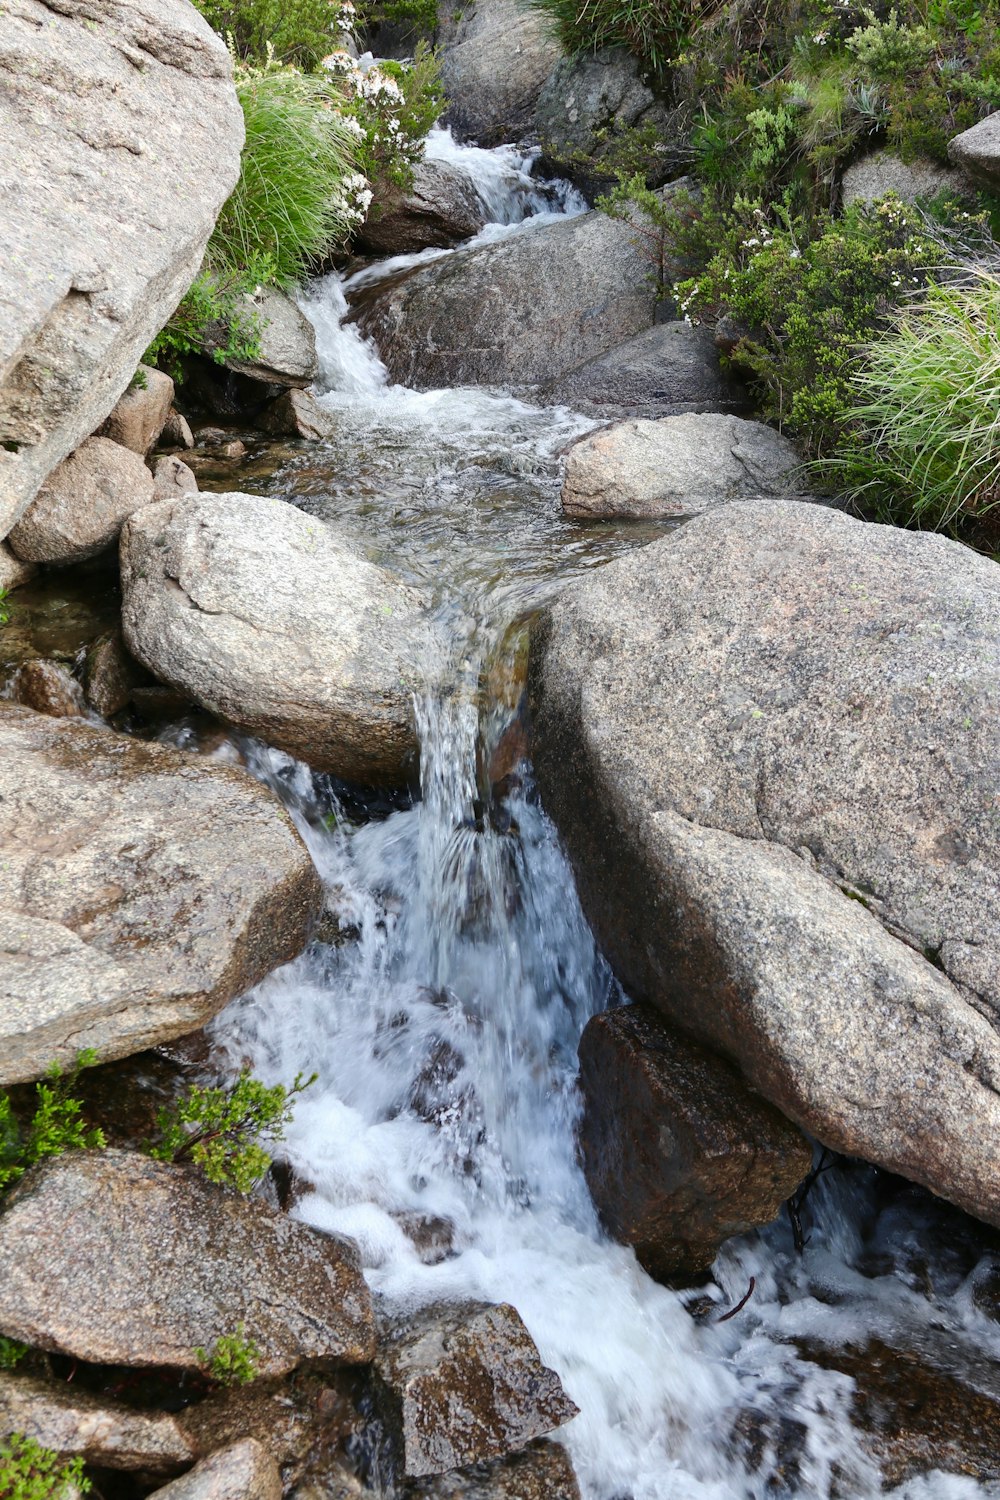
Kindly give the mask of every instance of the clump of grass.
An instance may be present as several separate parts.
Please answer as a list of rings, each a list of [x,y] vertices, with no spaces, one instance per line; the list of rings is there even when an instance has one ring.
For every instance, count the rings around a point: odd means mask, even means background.
[[[867,511],[899,523],[935,529],[958,529],[967,521],[980,519],[1000,503],[1000,276],[982,271],[930,286],[919,303],[903,309],[892,328],[865,348],[863,362],[852,380],[858,402],[847,414],[854,430],[828,468],[843,479],[852,500]]]
[[[648,69],[660,73],[678,55],[691,22],[701,8],[697,0],[531,0],[534,7],[546,15],[564,48],[572,54],[609,47],[624,46],[634,53]]]

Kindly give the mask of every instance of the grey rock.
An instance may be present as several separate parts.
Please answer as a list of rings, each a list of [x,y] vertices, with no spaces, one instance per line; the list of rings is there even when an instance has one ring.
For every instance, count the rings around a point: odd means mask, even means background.
[[[694,412],[741,412],[749,407],[747,392],[741,384],[723,376],[712,330],[675,321],[655,325],[577,367],[535,393],[532,399],[543,399],[549,404],[565,404],[585,415],[610,418],[635,417],[656,418]]]
[[[475,139],[481,146],[492,147],[521,137],[532,131],[536,106],[544,84],[561,57],[561,49],[539,13],[522,9],[516,0],[479,0],[464,17],[442,56],[441,80],[448,104],[445,119],[460,137]]]
[[[615,1238],[634,1247],[641,1264],[658,1280],[687,1280],[707,1272],[724,1240],[774,1220],[810,1171],[813,1151],[799,1131],[768,1103],[750,1091],[732,1066],[667,1026],[658,1012],[644,1005],[628,1005],[592,1018],[580,1042],[580,1085],[584,1102],[579,1139],[588,1186],[603,1221]]]
[[[320,903],[320,882],[299,837],[274,795],[237,768],[206,762],[160,744],[139,742],[81,722],[49,718],[12,704],[0,704],[0,1085],[41,1076],[52,1061],[71,1062],[79,1048],[91,1046],[109,1060],[187,1033],[301,949]]]
[[[641,236],[628,225],[596,212],[538,227],[496,243],[455,252],[361,293],[352,317],[375,342],[393,380],[422,389],[464,384],[527,385],[552,380],[653,324],[656,303],[651,264],[640,243]]]
[[[33,577],[37,570],[34,565],[16,557],[5,542],[0,542],[0,591],[8,593],[25,584]]]
[[[336,428],[336,420],[332,413],[325,411],[309,391],[292,389],[274,400],[259,413],[255,420],[255,426],[269,434],[279,436],[294,436],[313,441],[323,440],[334,435]]]
[[[429,1307],[383,1331],[374,1365],[379,1379],[378,1399],[388,1430],[398,1446],[401,1468],[408,1478],[419,1478],[495,1458],[520,1448],[575,1416],[578,1410],[563,1390],[557,1374],[542,1364],[533,1341],[513,1306],[472,1303]]]
[[[995,728],[1000,689],[1000,569],[943,537],[863,524],[825,507],[764,501],[737,503],[693,519],[671,537],[597,572],[564,592],[535,639],[531,672],[538,782],[569,847],[585,908],[627,989],[736,1062],[753,1087],[826,1145],[897,1171],[986,1220],[1000,1224],[1000,1168],[994,1147],[1000,1120],[1000,826],[991,811],[1000,769]]]
[[[393,255],[415,253],[428,248],[453,246],[477,233],[487,221],[487,211],[470,176],[454,165],[433,159],[423,159],[415,165],[412,189],[405,193],[399,192],[382,201],[356,236],[357,248],[372,255]]]
[[[841,189],[842,202],[845,207],[857,200],[871,204],[891,192],[907,203],[922,198],[930,198],[943,191],[955,192],[963,186],[961,173],[924,158],[906,163],[889,151],[878,151],[854,161],[844,172]]]
[[[281,1476],[274,1460],[263,1446],[252,1438],[245,1438],[203,1460],[183,1476],[155,1492],[149,1500],[281,1500],[282,1492]]]
[[[737,500],[789,494],[802,487],[800,458],[791,442],[767,426],[733,416],[714,414],[688,414],[655,420],[635,420],[604,428],[583,438],[568,451],[561,501],[566,514],[586,518],[659,519],[693,515],[712,507]]]
[[[185,495],[199,492],[197,479],[191,468],[175,455],[166,455],[157,460],[153,473],[154,486],[153,497],[157,501],[175,499]]]
[[[144,669],[128,655],[118,630],[98,638],[88,650],[84,670],[84,690],[87,703],[106,720],[127,706],[136,687],[150,683],[151,679]]]
[[[186,418],[180,413],[172,409],[160,434],[161,447],[188,450],[194,447],[195,441],[191,428]]]
[[[948,150],[951,160],[975,181],[995,190],[1000,182],[1000,110],[991,114],[970,129],[953,138],[949,143]]]
[[[160,438],[170,416],[174,395],[174,383],[168,375],[150,366],[141,365],[135,380],[121,397],[102,428],[103,435],[144,458],[150,453]]]
[[[196,1453],[173,1415],[163,1412],[138,1410],[82,1391],[64,1382],[57,1383],[0,1371],[0,1440],[19,1432],[65,1459],[81,1455],[87,1464],[117,1470],[139,1470],[155,1474],[175,1472],[193,1461]]]
[[[402,781],[417,749],[410,702],[420,663],[431,639],[423,596],[349,549],[330,526],[279,500],[236,494],[211,494],[163,503],[133,517],[122,538],[123,630],[128,649],[157,676],[218,715],[321,769],[367,784]]]
[[[140,456],[117,442],[102,436],[88,439],[53,471],[8,537],[13,552],[26,561],[71,564],[96,555],[116,542],[126,516],[154,499],[154,480]]]
[[[13,701],[43,714],[59,717],[77,718],[84,715],[85,709],[82,689],[67,667],[51,659],[34,659],[25,662],[19,667],[12,681],[10,696]]]
[[[530,1444],[520,1452],[489,1464],[480,1464],[432,1478],[413,1482],[405,1492],[406,1500],[580,1500],[580,1492],[569,1456],[559,1443],[542,1439]]]
[[[187,0],[7,0],[0,43],[0,537],[9,532],[50,472],[99,427],[126,389],[149,342],[177,306],[198,270],[217,215],[237,179],[244,127],[225,46]]]
[[[244,298],[249,313],[257,320],[259,344],[258,354],[249,360],[226,356],[224,361],[226,368],[264,383],[290,387],[305,387],[314,380],[319,371],[314,330],[307,318],[287,295],[274,288],[263,288]],[[207,341],[207,349],[214,347],[211,333]],[[222,331],[223,347],[228,330]]]
[[[168,1165],[133,1151],[110,1149],[103,1152],[73,1152],[31,1170],[7,1199],[0,1224],[0,1328],[7,1336],[92,1363],[198,1371],[203,1367],[198,1348],[211,1352],[220,1337],[232,1335],[241,1324],[258,1347],[260,1376],[280,1375],[311,1359],[365,1364],[375,1351],[371,1299],[351,1243],[319,1233],[254,1199],[212,1185],[197,1168]]]

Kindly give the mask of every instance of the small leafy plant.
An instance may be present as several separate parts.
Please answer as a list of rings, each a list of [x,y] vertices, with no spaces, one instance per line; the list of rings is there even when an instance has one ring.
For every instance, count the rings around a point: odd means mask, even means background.
[[[28,1352],[28,1346],[20,1342],[0,1335],[0,1370],[13,1370],[20,1362]]]
[[[84,1472],[84,1461],[80,1456],[64,1464],[58,1454],[41,1446],[31,1438],[15,1432],[0,1444],[0,1500],[63,1500],[74,1494],[86,1494],[92,1487]]]
[[[210,1354],[203,1346],[195,1350],[196,1357],[214,1381],[227,1386],[240,1386],[248,1384],[255,1380],[259,1372],[260,1349],[253,1339],[246,1336],[245,1324],[240,1322],[234,1334],[220,1336],[216,1341]]]
[[[290,1089],[280,1085],[269,1087],[245,1070],[230,1087],[192,1087],[184,1097],[157,1115],[158,1139],[147,1147],[148,1154],[158,1160],[175,1163],[190,1160],[200,1167],[211,1182],[248,1194],[269,1169],[272,1157],[267,1147],[281,1141],[293,1112],[293,1099],[314,1083],[316,1075],[306,1079],[299,1074]]]
[[[5,624],[9,622],[10,616],[9,591],[5,588],[0,588],[0,624]]]
[[[17,1119],[9,1095],[0,1096],[0,1192],[6,1191],[18,1181],[30,1167],[42,1160],[75,1149],[104,1149],[106,1138],[100,1128],[89,1128],[82,1116],[82,1106],[71,1092],[82,1070],[96,1064],[99,1056],[90,1048],[78,1053],[73,1069],[65,1074],[58,1063],[52,1064],[43,1080],[36,1084],[36,1109],[30,1121],[25,1127]]]

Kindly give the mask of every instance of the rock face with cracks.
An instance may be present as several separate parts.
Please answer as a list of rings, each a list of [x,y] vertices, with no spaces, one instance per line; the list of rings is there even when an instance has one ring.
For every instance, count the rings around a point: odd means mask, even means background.
[[[68,1064],[82,1047],[94,1047],[104,1059],[116,1058],[194,1030],[231,1000],[300,951],[320,903],[320,881],[299,836],[272,793],[237,768],[216,765],[162,745],[133,740],[75,720],[56,720],[13,705],[0,704],[0,1085],[41,1076],[53,1060]]]
[[[7,0],[0,37],[0,536],[7,535],[50,472],[104,421],[130,382],[145,348],[176,307],[198,270],[216,217],[237,179],[244,127],[226,47],[186,0]]]
[[[748,403],[746,389],[738,382],[723,376],[712,330],[679,322],[669,322],[653,326],[568,372],[538,393],[547,403],[564,404],[586,415],[610,418],[634,417],[657,418],[692,412],[725,412],[746,410]]]
[[[281,501],[237,494],[210,494],[154,505],[125,529],[122,540],[123,628],[128,649],[157,676],[229,721],[319,768],[363,784],[403,782],[417,751],[410,699],[431,640],[423,596],[351,550],[328,525]]]
[[[171,1413],[139,1410],[82,1391],[64,1382],[45,1381],[28,1376],[0,1371],[0,1441],[16,1432],[25,1435],[63,1458],[81,1455],[87,1463],[106,1468],[170,1474],[194,1460],[196,1451]]]
[[[262,1202],[211,1185],[197,1168],[167,1165],[131,1151],[109,1150],[102,1153],[75,1152],[35,1167],[10,1195],[0,1216],[0,1332],[31,1345],[93,1363],[198,1371],[220,1337],[232,1335],[241,1324],[258,1347],[260,1376],[281,1375],[310,1360],[368,1363],[375,1351],[371,1298],[352,1244],[311,1230]]]
[[[864,524],[822,507],[773,501],[737,503],[694,519],[669,538],[603,569],[561,595],[535,637],[531,675],[538,775],[544,798],[568,845],[585,908],[625,987],[737,1063],[753,1087],[825,1144],[895,1170],[992,1223],[1000,1223],[1000,855],[998,713],[1000,706],[1000,569],[945,538]]]

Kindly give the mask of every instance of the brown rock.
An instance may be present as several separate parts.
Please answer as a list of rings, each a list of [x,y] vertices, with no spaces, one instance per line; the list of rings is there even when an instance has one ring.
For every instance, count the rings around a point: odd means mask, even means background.
[[[256,1200],[213,1186],[197,1169],[162,1164],[135,1152],[110,1149],[102,1153],[71,1153],[31,1170],[9,1197],[0,1220],[0,1332],[38,1348],[65,1353],[90,1363],[199,1371],[204,1365],[198,1347],[211,1351],[218,1339],[242,1328],[258,1347],[260,1376],[281,1375],[307,1360],[369,1361],[375,1351],[371,1299],[353,1245],[318,1233]]]
[[[12,552],[6,542],[0,542],[0,593],[8,593],[29,581],[37,570],[34,565],[19,558]]]
[[[186,418],[175,409],[171,409],[160,436],[160,445],[165,448],[175,448],[188,450],[194,447],[195,441],[191,428]]]
[[[148,673],[127,653],[118,630],[99,638],[88,650],[84,672],[84,688],[87,701],[95,711],[106,719],[123,710],[130,701],[134,688],[151,680]]]
[[[18,1432],[65,1458],[81,1455],[88,1464],[119,1470],[138,1470],[158,1474],[179,1470],[192,1461],[196,1453],[173,1415],[163,1412],[136,1410],[67,1385],[0,1371],[0,1440]]]
[[[320,440],[330,437],[335,431],[335,419],[331,413],[325,412],[310,392],[293,388],[266,406],[255,419],[256,426],[265,432],[275,435],[290,435],[309,440]]]
[[[198,492],[198,483],[195,475],[188,465],[175,456],[165,456],[157,460],[153,473],[154,485],[153,499],[158,500],[177,498],[183,495]]]
[[[204,1459],[186,1474],[155,1492],[151,1500],[281,1500],[282,1492],[281,1476],[273,1459],[261,1445],[252,1438],[247,1438]]]
[[[104,435],[144,458],[155,446],[163,431],[171,412],[175,386],[168,374],[141,364],[135,381],[122,396],[103,427]]]
[[[33,562],[76,563],[98,554],[115,543],[125,518],[154,499],[153,478],[141,458],[124,446],[103,436],[87,440],[51,474],[8,538],[11,547],[20,558]]]
[[[385,1332],[374,1364],[379,1378],[379,1399],[388,1427],[399,1450],[401,1468],[408,1477],[419,1478],[505,1455],[575,1416],[578,1410],[563,1390],[557,1375],[542,1365],[535,1346],[517,1312],[508,1305],[466,1304],[431,1307]]]
[[[585,1102],[580,1137],[587,1182],[603,1221],[617,1240],[634,1246],[640,1263],[658,1280],[686,1279],[707,1271],[724,1239],[772,1221],[811,1169],[812,1151],[800,1132],[772,1107],[748,1089],[734,1067],[671,1030],[656,1011],[644,1005],[629,1005],[592,1018],[580,1040],[581,1086]]]
[[[84,715],[84,699],[80,686],[66,667],[52,660],[36,659],[24,663],[15,674],[12,685],[12,696],[14,701],[43,714],[55,717],[78,718]]]
[[[406,1500],[579,1500],[580,1494],[572,1464],[566,1451],[559,1443],[542,1440],[531,1443],[519,1453],[489,1464],[484,1464],[413,1483],[406,1490]]]

